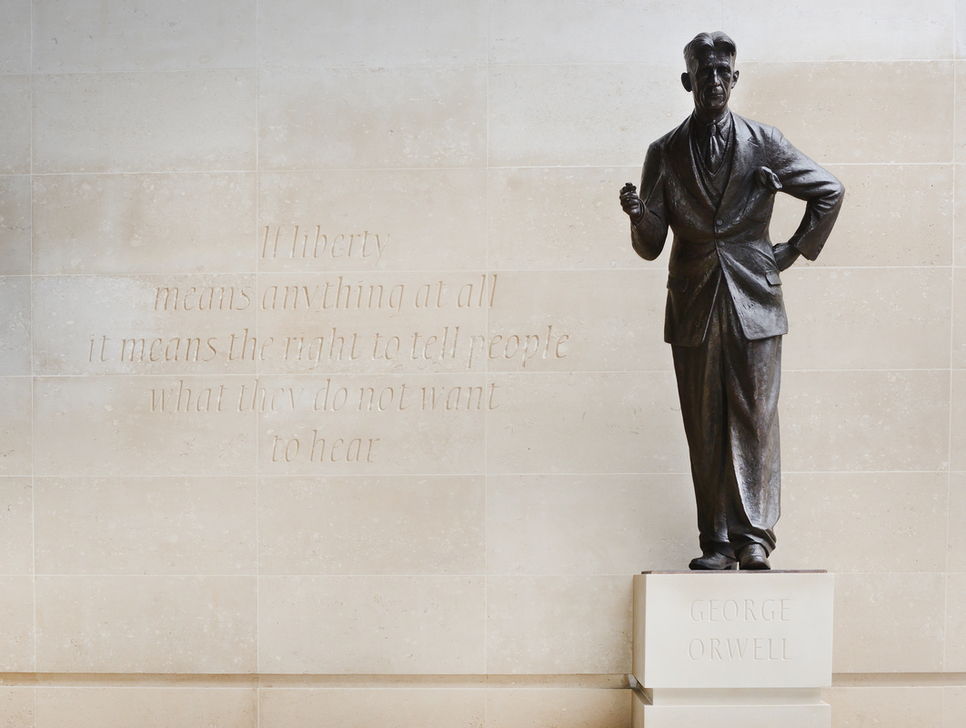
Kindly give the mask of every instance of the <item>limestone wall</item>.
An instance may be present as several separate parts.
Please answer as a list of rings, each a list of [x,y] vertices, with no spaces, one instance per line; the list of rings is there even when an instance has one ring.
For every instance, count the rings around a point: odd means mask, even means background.
[[[689,114],[690,98],[680,87],[681,47],[699,30],[725,29],[739,44],[735,111],[771,124],[842,179],[849,191],[840,222],[818,262],[798,264],[783,276],[789,318],[781,409],[785,487],[776,568],[826,568],[837,573],[834,724],[952,728],[966,720],[966,307],[963,141],[966,4],[959,2],[517,0],[124,0],[0,0],[0,685],[0,727],[173,726],[628,727],[632,573],[682,567],[697,551],[687,458],[668,347],[662,341],[666,257],[647,264],[632,253],[617,190],[638,175],[646,146]],[[795,230],[800,202],[781,203],[772,232],[776,241]]]

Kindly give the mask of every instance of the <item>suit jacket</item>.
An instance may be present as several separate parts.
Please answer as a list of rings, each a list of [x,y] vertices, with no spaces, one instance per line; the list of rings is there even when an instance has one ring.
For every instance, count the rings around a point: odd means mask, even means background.
[[[719,286],[724,284],[732,299],[746,339],[758,339],[787,333],[787,322],[781,290],[781,281],[768,231],[777,185],[766,183],[770,175],[759,171],[763,166],[776,175],[783,191],[807,202],[802,222],[788,242],[810,261],[818,256],[833,226],[843,200],[844,188],[836,178],[792,146],[777,129],[733,114],[734,128],[730,174],[719,203],[716,207],[701,182],[690,142],[691,117],[650,146],[643,167],[640,194],[645,209],[642,218],[631,224],[632,244],[639,255],[650,260],[661,254],[669,226],[673,232],[665,325],[665,340],[674,345],[695,346],[703,341]]]

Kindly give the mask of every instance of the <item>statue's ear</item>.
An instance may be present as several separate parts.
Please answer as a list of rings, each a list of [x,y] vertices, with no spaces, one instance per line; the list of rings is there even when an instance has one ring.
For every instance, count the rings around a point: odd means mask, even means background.
[[[681,80],[682,84],[686,91],[691,92],[692,90],[692,85],[689,73],[685,72],[681,74]]]
[[[737,84],[739,76],[739,72],[738,70],[734,70],[732,76],[732,88]]]

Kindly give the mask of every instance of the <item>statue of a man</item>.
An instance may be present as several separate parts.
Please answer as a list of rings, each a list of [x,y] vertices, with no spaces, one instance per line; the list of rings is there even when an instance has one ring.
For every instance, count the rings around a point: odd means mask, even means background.
[[[670,256],[664,340],[671,345],[696,497],[701,555],[689,563],[692,570],[769,569],[768,557],[775,546],[774,528],[780,512],[780,470],[778,405],[782,335],[788,332],[779,274],[801,256],[815,260],[831,231],[843,200],[844,186],[831,174],[794,148],[778,130],[732,113],[727,104],[740,73],[734,68],[736,46],[725,33],[699,33],[684,49],[687,71],[680,76],[685,89],[693,94],[694,112],[679,126],[650,145],[643,167],[640,195],[630,182],[620,192],[621,206],[630,218],[632,248],[648,261],[662,253],[669,226],[674,235]],[[807,202],[802,221],[789,241],[773,246],[768,234],[775,193],[780,190]]]

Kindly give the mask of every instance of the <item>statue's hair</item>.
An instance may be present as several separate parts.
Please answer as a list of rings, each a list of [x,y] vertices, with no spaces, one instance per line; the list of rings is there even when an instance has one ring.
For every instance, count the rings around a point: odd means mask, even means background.
[[[700,56],[712,50],[719,50],[727,52],[733,59],[736,55],[736,46],[733,40],[726,34],[720,31],[715,31],[711,33],[704,32],[697,34],[684,48],[684,57],[689,70],[698,63]]]

